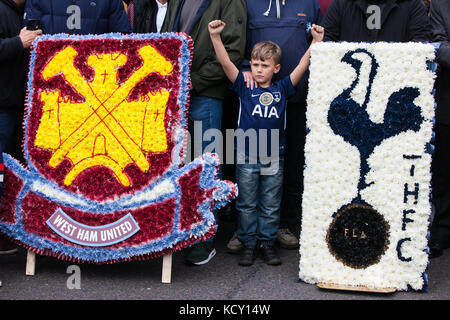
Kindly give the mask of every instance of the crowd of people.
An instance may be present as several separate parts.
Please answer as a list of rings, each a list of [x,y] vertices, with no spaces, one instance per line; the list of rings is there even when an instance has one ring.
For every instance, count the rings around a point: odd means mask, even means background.
[[[430,257],[438,257],[450,244],[450,0],[444,0],[248,0],[0,0],[0,154],[7,153],[22,161],[22,128],[29,49],[34,39],[43,34],[79,34],[175,32],[184,32],[192,38],[194,45],[190,77],[191,81],[188,125],[192,137],[202,142],[202,151],[210,142],[203,141],[203,134],[209,129],[222,130],[228,128],[279,130],[279,147],[277,151],[278,170],[267,175],[267,165],[258,153],[254,162],[248,160],[252,155],[247,145],[236,153],[245,162],[232,165],[232,171],[223,166],[219,174],[238,183],[239,195],[231,209],[236,213],[236,231],[227,244],[229,253],[240,253],[239,265],[246,266],[253,264],[259,251],[266,264],[278,265],[282,262],[275,248],[275,243],[286,249],[297,249],[300,241],[293,233],[293,223],[300,223],[303,180],[306,99],[308,87],[309,46],[316,41],[378,42],[441,42],[436,61],[439,65],[436,86],[437,107],[435,129],[436,134],[432,168],[434,218],[431,226]],[[215,255],[214,238],[190,246],[186,259],[190,264],[199,265],[207,263]],[[11,254],[18,250],[11,243],[0,237],[0,254]],[[375,5],[380,9],[379,23],[374,26],[367,23],[372,17],[368,8]],[[202,137],[194,137],[194,122],[201,122]],[[272,108],[268,116],[254,109],[261,104]],[[214,209],[217,223],[220,213]]]

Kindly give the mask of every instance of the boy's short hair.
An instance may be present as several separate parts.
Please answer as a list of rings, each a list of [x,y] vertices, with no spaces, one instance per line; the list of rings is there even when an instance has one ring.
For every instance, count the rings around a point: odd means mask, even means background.
[[[279,64],[281,59],[281,54],[282,52],[280,47],[275,43],[271,41],[264,41],[258,43],[254,45],[251,55],[251,59],[254,59],[264,61],[271,58],[274,60],[275,64]]]

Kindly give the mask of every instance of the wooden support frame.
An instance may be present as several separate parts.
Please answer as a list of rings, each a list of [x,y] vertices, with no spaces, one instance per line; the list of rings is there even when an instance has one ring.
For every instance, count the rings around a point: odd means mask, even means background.
[[[171,282],[172,270],[172,253],[163,256],[162,269],[162,283],[170,284]],[[32,251],[28,250],[27,252],[26,269],[25,274],[29,276],[34,276],[35,274],[36,260],[36,254]]]
[[[317,284],[317,286],[322,289],[338,290],[347,291],[365,292],[372,293],[382,293],[384,294],[393,293],[397,291],[395,288],[372,288],[365,286],[356,286],[346,285],[327,283],[321,283]]]
[[[33,276],[35,275],[36,255],[34,252],[33,252],[29,250],[27,252],[26,271],[26,275]]]
[[[163,256],[162,271],[162,283],[170,284],[171,283],[172,263],[172,253],[170,253]]]

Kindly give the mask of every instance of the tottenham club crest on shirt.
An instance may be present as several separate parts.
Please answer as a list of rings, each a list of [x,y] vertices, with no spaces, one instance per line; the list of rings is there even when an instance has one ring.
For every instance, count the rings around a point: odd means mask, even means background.
[[[252,112],[252,116],[258,116],[262,118],[270,118],[274,117],[279,118],[279,114],[278,112],[276,103],[280,101],[281,94],[279,92],[273,93],[269,92],[265,92],[259,96],[259,104],[256,104]]]
[[[279,81],[273,82],[269,87],[265,88],[258,87],[253,89],[248,89],[242,73],[239,73],[233,85],[233,90],[239,95],[240,101],[240,109],[238,121],[238,128],[245,131],[255,130],[257,135],[258,142],[255,142],[259,149],[270,150],[278,154],[284,154],[285,134],[285,123],[287,99],[296,93],[289,76]],[[251,153],[249,143],[247,143],[244,150],[237,151],[248,154]],[[259,156],[268,156],[264,152]],[[276,148],[272,142],[272,139],[276,144]],[[261,152],[257,151],[258,155]]]

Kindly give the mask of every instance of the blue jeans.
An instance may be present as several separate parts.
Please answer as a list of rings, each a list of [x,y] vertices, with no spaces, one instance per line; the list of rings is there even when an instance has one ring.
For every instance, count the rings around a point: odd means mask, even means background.
[[[201,96],[196,96],[191,98],[189,110],[188,123],[189,131],[191,135],[192,143],[194,154],[194,158],[206,152],[214,151],[218,152],[220,150],[210,150],[214,145],[214,136],[210,137],[204,134],[210,129],[216,129],[217,133],[221,132],[222,112],[222,100]]]
[[[270,164],[263,164],[259,161],[255,164],[246,163],[242,164],[237,163],[236,168],[236,179],[238,186],[239,193],[236,202],[236,207],[238,215],[237,237],[246,246],[256,246],[258,242],[262,246],[272,246],[276,240],[280,222],[280,206],[282,195],[283,173],[284,158],[281,155],[276,170],[270,174],[263,171],[270,167]]]
[[[194,157],[196,157],[206,152],[210,152],[215,150],[209,150],[214,143],[215,139],[210,139],[206,136],[205,138],[205,132],[210,129],[217,129],[217,132],[220,132],[222,119],[222,100],[203,96],[196,96],[191,97],[189,111],[188,122],[188,126],[192,141],[191,145],[193,145]],[[218,224],[218,216],[217,211],[215,208],[213,212],[217,226]],[[221,179],[222,173],[221,165],[218,174],[218,178]],[[207,240],[204,242],[213,242],[213,236]]]

